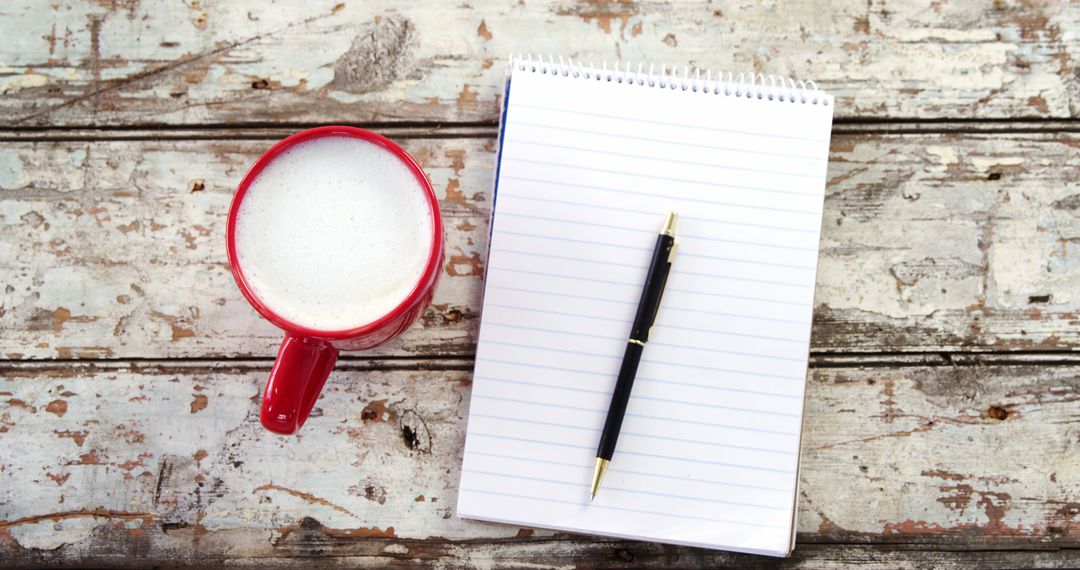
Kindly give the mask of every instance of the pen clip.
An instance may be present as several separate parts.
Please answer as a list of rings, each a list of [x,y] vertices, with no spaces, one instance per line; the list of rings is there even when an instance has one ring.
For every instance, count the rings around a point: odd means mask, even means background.
[[[667,258],[667,270],[663,273],[662,282],[660,286],[660,294],[651,317],[650,326],[647,335],[651,337],[658,317],[658,313],[666,290],[666,283],[672,269],[674,256],[678,246],[678,241],[674,240],[669,251]]]

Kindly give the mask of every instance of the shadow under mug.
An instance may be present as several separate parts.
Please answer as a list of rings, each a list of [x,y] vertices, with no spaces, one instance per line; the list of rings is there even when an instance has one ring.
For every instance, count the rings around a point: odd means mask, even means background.
[[[438,202],[429,179],[412,156],[390,140],[370,131],[346,126],[325,126],[299,132],[277,143],[256,160],[238,185],[229,212],[227,226],[227,254],[232,273],[242,293],[259,314],[286,332],[269,377],[263,397],[260,418],[262,425],[270,431],[286,435],[295,434],[308,417],[341,350],[367,350],[389,342],[409,328],[428,307],[441,272],[444,259],[444,235]],[[268,308],[251,290],[236,256],[235,243],[235,223],[241,202],[252,182],[268,164],[295,144],[323,137],[352,137],[378,145],[388,151],[411,170],[429,203],[433,219],[431,247],[423,273],[408,296],[392,310],[374,321],[352,329],[333,331],[316,330],[294,324]]]

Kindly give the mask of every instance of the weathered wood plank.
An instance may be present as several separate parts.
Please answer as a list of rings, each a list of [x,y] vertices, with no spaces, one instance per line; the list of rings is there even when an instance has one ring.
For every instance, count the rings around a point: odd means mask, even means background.
[[[298,438],[280,438],[258,427],[257,403],[267,363],[226,362],[194,366],[172,362],[56,365],[10,364],[0,369],[0,442],[9,452],[0,456],[0,550],[21,561],[112,560],[123,554],[188,561],[240,558],[250,565],[266,557],[322,555],[349,556],[374,564],[439,558],[451,565],[488,567],[494,555],[521,561],[531,556],[618,562],[620,548],[633,551],[643,565],[747,561],[692,549],[567,538],[514,545],[501,542],[515,537],[552,537],[550,533],[460,520],[454,509],[471,382],[468,363],[446,366],[423,360],[388,363],[350,362],[333,374],[313,417]],[[801,549],[810,543],[903,544],[957,548],[1080,548],[1080,458],[1073,452],[1080,437],[1080,366],[968,366],[812,369],[809,377],[799,521]],[[908,554],[812,549],[794,564],[825,564],[818,556],[860,557],[882,565],[903,561]],[[1045,554],[1039,561],[1075,560],[1075,552],[1058,558]]]
[[[404,5],[388,0],[366,2],[317,1],[268,6],[195,1],[182,3],[88,2],[43,4],[30,0],[18,0],[5,5],[0,52],[0,116],[4,125],[157,125],[344,122],[495,121],[507,53],[533,50],[570,56],[577,61],[650,61],[712,69],[764,72],[810,78],[837,95],[837,117],[942,118],[1072,118],[1077,112],[1080,91],[1075,71],[1080,39],[1072,32],[1080,22],[1080,5],[1069,2],[1034,3],[1008,0],[985,5],[962,2],[802,2],[777,6],[755,2],[568,1],[556,0],[470,4],[450,0]]]
[[[265,141],[35,143],[0,146],[0,187],[7,191],[0,199],[3,241],[0,247],[0,267],[4,267],[0,323],[4,323],[0,352],[11,358],[85,358],[272,354],[281,332],[259,318],[241,297],[229,271],[224,250],[225,217],[233,188],[255,157],[271,144]],[[481,256],[486,249],[487,197],[495,140],[409,141],[408,149],[422,162],[440,193],[447,231],[447,265],[432,308],[409,337],[381,354],[433,354],[469,352],[480,295]]]
[[[1080,263],[1072,248],[1080,237],[1079,138],[1071,133],[1039,135],[848,135],[834,137],[824,220],[813,347],[816,352],[963,350],[1070,350],[1080,346]],[[10,142],[0,146],[0,354],[8,359],[273,356],[280,336],[276,329],[258,319],[239,294],[225,264],[223,231],[233,185],[269,141],[149,141]],[[479,308],[495,143],[493,139],[407,139],[404,144],[424,165],[439,193],[448,223],[448,265],[432,311],[399,342],[375,353],[381,355],[469,355],[472,351]]]
[[[872,570],[921,569],[947,569],[1010,570],[1036,568],[1075,569],[1080,563],[1078,550],[950,550],[924,546],[806,544],[798,547],[789,559],[773,559],[757,556],[673,547],[650,543],[562,537],[483,541],[411,540],[371,537],[359,539],[325,534],[326,530],[311,518],[293,533],[295,543],[277,543],[275,557],[225,557],[215,552],[189,551],[181,552],[142,536],[133,540],[125,531],[106,526],[99,535],[114,537],[115,542],[105,542],[78,560],[87,567],[106,565],[111,568],[182,567],[215,569],[226,568],[262,568],[306,570],[312,568],[420,568],[497,570],[524,568],[618,568],[673,570],[709,568],[713,569],[758,570],[771,569],[844,570],[856,567]],[[16,551],[3,558],[7,568],[73,567],[72,549],[63,547],[53,551]],[[239,532],[216,538],[241,542],[251,537]],[[133,541],[141,548],[132,549]],[[0,543],[0,557],[5,548]]]

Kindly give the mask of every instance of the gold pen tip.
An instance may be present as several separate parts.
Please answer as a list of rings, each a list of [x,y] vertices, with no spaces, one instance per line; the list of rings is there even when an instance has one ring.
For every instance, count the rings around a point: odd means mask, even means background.
[[[672,210],[668,214],[663,227],[662,233],[670,236],[674,236],[677,218],[679,217],[676,211]]]
[[[590,490],[591,497],[590,501],[594,500],[599,488],[610,461],[602,458],[597,458]]]

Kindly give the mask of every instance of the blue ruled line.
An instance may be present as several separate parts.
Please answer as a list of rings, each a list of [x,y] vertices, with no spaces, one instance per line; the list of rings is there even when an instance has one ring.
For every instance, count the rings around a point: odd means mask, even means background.
[[[688,368],[694,368],[702,370],[711,370],[717,372],[729,372],[735,374],[749,376],[758,376],[764,378],[775,378],[789,381],[796,380],[800,382],[807,381],[805,377],[799,377],[765,374],[765,372],[754,372],[746,370],[735,370],[728,368],[718,368],[707,366],[698,366],[690,364],[663,362],[647,358],[642,358],[642,363],[658,364]],[[554,349],[548,349],[541,347],[534,347],[528,344],[518,344],[496,340],[484,340],[490,344],[499,344],[520,349],[532,349],[555,352],[579,354],[583,356],[593,356],[606,359],[610,361],[616,361],[621,357],[608,354],[598,354],[590,352],[577,352]],[[544,367],[540,365],[528,364],[531,366]],[[521,363],[509,363],[513,364],[523,364]]]
[[[604,487],[605,492],[612,491],[630,494],[658,496],[663,497],[716,503],[767,510],[782,511],[787,511],[788,507],[781,507],[769,506],[696,496],[689,496],[625,488],[609,485]],[[576,487],[582,487],[583,483],[579,481],[566,481],[540,477],[536,477],[472,469],[462,469],[462,472],[499,477],[548,483]]]
[[[678,519],[690,519],[736,525],[783,529],[789,528],[781,525],[768,525],[764,524],[688,515],[673,514],[669,513],[603,505],[561,500],[544,497],[537,497],[462,487],[462,491],[521,499],[560,504],[565,504],[583,507],[587,506],[591,509],[602,509],[662,516]]]
[[[643,270],[644,268],[641,263],[626,263],[603,260],[584,259],[580,257],[562,256],[511,249],[503,247],[494,247],[491,251],[509,253],[543,258],[577,262],[592,264],[608,265]]]
[[[727,170],[798,177],[819,179],[823,176],[819,174],[810,174],[777,170],[747,168],[729,165],[663,158],[652,156],[617,152],[592,148],[563,145],[517,139],[512,139],[503,143],[506,144],[528,145],[577,151],[629,158],[650,160],[664,163],[697,166]]]
[[[608,468],[608,473],[617,473],[674,480],[685,482],[691,482],[761,490],[788,494],[791,489],[746,484],[717,480],[712,480],[645,472],[619,468],[614,466]],[[466,445],[465,451],[468,456],[480,456],[561,466],[575,468],[592,473],[594,467],[591,463],[587,465],[534,458],[499,454],[477,451]]]
[[[727,275],[719,275],[710,273],[690,271],[680,269],[675,272],[682,275],[688,275],[692,276],[726,280],[764,284],[805,289],[812,289],[815,285],[812,281],[810,284],[768,280],[743,277],[738,277]]]
[[[514,107],[547,111],[551,112],[591,116],[623,121],[658,125],[666,127],[678,127],[715,132],[720,132],[768,138],[794,140],[813,142],[820,142],[825,139],[749,131],[718,127],[713,127],[697,124],[675,123],[667,121],[652,120],[639,117],[630,117],[585,111],[549,107],[519,103],[514,103]]]
[[[790,470],[770,468],[758,466],[734,464],[725,462],[710,461],[700,458],[689,458],[623,450],[617,450],[616,454],[639,456],[660,459],[725,466],[753,471],[780,473],[787,475],[791,475]],[[469,431],[469,437],[477,436],[512,441],[558,447],[582,449],[595,451],[595,446],[587,446],[565,443],[514,437],[495,434],[491,434],[475,431]]]
[[[591,240],[586,240],[535,234],[500,229],[498,233],[533,238],[603,246],[641,251],[652,251],[652,247],[642,247],[625,244],[616,244]],[[715,238],[709,238],[702,236],[694,236],[698,239],[743,245],[810,252],[817,252],[817,247],[802,247],[764,243]],[[695,257],[708,257],[703,255],[680,251],[680,255]]]
[[[558,278],[571,279],[639,288],[641,286],[622,281],[598,279],[589,277],[555,274],[538,271],[533,271],[513,268],[489,266],[489,271],[494,270],[506,272],[512,272]],[[726,276],[678,270],[678,274],[710,278],[789,287],[800,289],[812,289],[814,284],[795,283]],[[713,295],[710,293],[682,289],[668,288],[669,291],[683,291],[693,293]],[[803,303],[794,302],[774,301],[790,304],[803,305]]]
[[[664,380],[638,375],[636,381],[654,382],[664,384],[680,385],[705,389],[749,394],[801,400],[801,396],[754,390],[706,385],[680,381]],[[610,378],[614,376],[614,372],[598,372],[569,368],[551,366],[539,364],[487,358],[483,361],[501,364],[531,368],[536,368],[564,372],[568,372]]]
[[[801,416],[797,413],[781,412],[712,404],[699,402],[647,396],[631,395],[634,399],[700,407],[719,410],[723,410],[754,415],[762,415],[797,418]],[[541,388],[602,395],[607,396],[611,391],[592,390],[513,380],[509,380],[483,375],[476,378],[497,383],[527,385]],[[576,408],[591,411],[600,411],[589,408]]]
[[[695,184],[707,186],[713,188],[717,187],[748,191],[754,191],[786,195],[813,197],[820,196],[816,193],[800,192],[761,187],[726,184],[713,181],[706,181],[629,172],[570,164],[510,157],[504,157],[502,161],[509,161],[536,164],[551,167],[559,167],[611,174],[650,179],[689,184]]]
[[[599,412],[595,409],[569,405],[559,404],[555,404],[518,399],[481,395],[474,392],[472,396],[474,398],[525,404],[556,408],[561,409],[566,409],[591,412]]]
[[[792,380],[805,381],[807,378],[768,374],[764,372],[753,372],[749,370],[734,370],[730,368],[719,368],[712,366],[702,366],[694,364],[689,364],[659,361],[655,361],[651,358],[642,358],[642,363],[659,364],[667,366],[680,366],[686,368],[696,368],[700,370],[710,370],[720,372],[729,372],[749,376],[759,376],[763,378],[777,378],[783,380]],[[616,359],[621,362],[621,355],[559,349],[555,349],[547,347],[539,347],[533,344],[524,344],[481,338],[476,341],[491,344],[499,344],[503,347],[512,347],[520,349],[540,350],[565,354],[576,354],[582,356],[593,356],[599,358]],[[763,356],[755,354],[727,351],[725,354],[766,358],[771,356]],[[791,358],[795,362],[802,362],[802,358]],[[771,357],[772,359],[785,359],[787,358]],[[725,351],[712,351],[716,353]]]
[[[783,455],[794,455],[795,452],[770,449],[751,446],[744,446],[707,441],[639,433],[622,430],[620,434],[624,436],[631,436],[654,439],[709,446]],[[470,417],[480,417],[498,420],[571,429],[599,434],[602,430],[598,429],[575,426],[551,422],[545,422],[520,418],[514,418],[482,414],[470,412]]]
[[[626,342],[626,337],[620,336],[608,336],[564,330],[550,329],[513,324],[496,322],[490,319],[486,319],[482,322],[482,326],[496,326],[520,330],[526,330],[538,332],[544,332],[591,338],[614,341],[619,341],[621,344]]]
[[[826,160],[828,156],[814,156],[753,150],[741,148],[676,141],[621,134],[616,134],[609,132],[573,128],[542,123],[533,123],[525,121],[515,120],[512,124],[516,126],[521,126],[587,134],[630,140],[634,140],[696,148],[703,148],[749,154],[815,161],[820,162]]]
[[[798,413],[792,413],[781,411],[771,411],[755,409],[739,408],[728,406],[718,406],[714,404],[703,404],[699,402],[688,402],[683,399],[674,399],[632,395],[631,397],[637,399],[646,399],[653,402],[662,402],[666,404],[677,404],[712,409],[720,409],[748,413],[753,416],[779,416],[783,418],[799,418]],[[495,399],[503,399],[508,402],[515,402],[521,404],[536,404],[537,406],[562,407],[584,411],[600,411],[592,408],[585,408],[578,406],[564,406],[560,404],[551,404],[543,402],[534,402],[523,399],[506,398],[499,396],[484,396],[476,393],[475,397],[483,397]],[[564,390],[570,392],[581,392],[607,396],[610,392],[576,389],[547,384],[530,384],[541,388],[555,390]],[[481,380],[503,383],[517,383],[525,384],[529,382],[517,382],[481,376]]]
[[[596,413],[606,413],[606,409],[601,409],[544,402],[477,394],[473,394],[474,398],[486,399],[561,409],[568,409]],[[657,416],[652,416],[640,414],[626,414],[643,418],[706,425],[717,427],[729,427],[733,429],[745,429],[751,431],[760,431],[764,433],[775,433],[781,435],[795,435],[795,434],[778,431],[753,428],[744,428],[708,422],[702,422]],[[576,389],[550,385],[530,384],[535,387],[597,394],[605,396],[611,392],[592,391],[581,389]],[[673,402],[669,400],[665,403],[677,403],[699,407],[704,407],[712,409],[722,407],[692,402]],[[481,380],[499,383],[515,383],[482,375]],[[757,410],[750,410],[738,408],[725,408],[741,412],[757,412]],[[655,400],[654,398],[631,396],[638,399]],[[765,415],[778,415],[777,413],[759,412]],[[789,417],[797,417],[797,414],[790,414]],[[524,382],[516,382],[522,384],[528,384]],[[767,396],[773,394],[761,394]],[[797,399],[793,395],[791,399]]]
[[[731,392],[767,396],[781,398],[802,400],[804,398],[800,395],[782,394],[752,390],[715,386],[709,386],[688,382],[668,380],[662,380],[648,377],[638,376],[636,381],[652,382],[657,383],[692,387],[710,390],[726,391]]]
[[[631,324],[631,320],[591,315],[586,315],[579,313],[570,313],[551,310],[539,309],[491,303],[485,303],[485,307],[492,307],[529,312],[582,318],[586,318],[592,320],[600,320],[619,323],[628,325]],[[671,328],[683,328],[669,325],[665,325]]]
[[[598,186],[515,176],[504,176],[502,180],[510,180],[602,191],[611,193],[644,196],[658,198],[658,194],[654,192],[641,192]],[[810,211],[799,209],[789,209],[764,206],[724,202],[713,199],[693,198],[678,196],[669,196],[673,200],[702,203],[710,205],[723,206],[775,212],[810,215],[820,219],[822,212]],[[510,196],[516,198],[525,198],[556,203],[560,203],[636,213],[655,215],[656,211],[610,207],[610,205],[599,206],[552,199],[515,195]],[[685,217],[689,219],[700,221],[714,221],[709,218]]]
[[[667,287],[665,291],[672,291],[707,296],[711,298],[723,298],[750,301],[755,301],[768,303],[788,305],[802,307],[807,307],[809,303],[752,297],[717,293],[709,293],[698,291],[671,287]],[[679,310],[687,310],[694,311],[697,309],[676,309]],[[702,312],[709,312],[707,311],[699,311]],[[665,310],[669,309],[667,306]]]
[[[503,246],[499,246],[491,249],[500,252],[552,259],[561,259],[567,261],[579,261],[583,263],[598,263],[613,266],[645,270],[641,263],[624,263],[617,261],[612,261],[566,256],[557,256],[549,254],[539,254],[535,252],[524,252],[520,249],[513,249]],[[698,254],[684,254],[678,257],[696,257],[704,259],[714,259],[720,261],[729,261],[735,263],[745,263],[749,266],[758,266],[777,267],[786,269],[815,270],[815,267],[807,266],[800,266],[790,263],[777,263],[769,261],[753,261],[749,259],[742,259],[731,257],[709,256]],[[721,277],[711,273],[700,273],[706,276]]]
[[[542,350],[561,353],[603,358],[611,360],[621,360],[622,356],[618,355],[597,353],[564,349],[542,347],[528,344],[510,343],[502,341],[483,339],[478,339],[478,342],[483,342],[490,344],[530,349]]]
[[[544,328],[497,322],[487,319],[482,324],[525,330],[589,337],[607,340],[626,341],[626,336],[606,336],[566,330]],[[801,362],[803,358],[780,357],[755,353],[732,351],[727,351],[710,347],[699,347],[684,345],[674,345],[657,341],[650,341],[649,344],[656,346],[668,346],[674,348],[683,348],[718,353],[732,354]],[[803,343],[802,339],[791,339],[753,335],[745,335],[738,333],[730,333],[705,329],[658,324],[657,328],[668,329],[678,329],[704,333],[734,336],[742,336],[764,340],[794,343]],[[591,319],[595,318],[583,315],[568,315]]]
[[[634,413],[626,413],[625,417],[633,417],[663,421],[683,423],[728,429],[734,430],[785,436],[792,437],[798,437],[800,433],[794,432],[788,432],[777,430],[771,430],[759,428],[752,428],[740,426],[735,426],[727,424],[722,424],[677,418],[672,418]],[[605,409],[603,413],[607,414]],[[742,411],[748,411],[743,409]]]
[[[765,415],[797,418],[800,414],[769,411],[710,404],[698,402],[632,395],[632,398],[641,400],[656,401],[667,403],[687,405],[712,409],[719,409],[737,412],[742,412],[754,415]],[[612,393],[608,390],[593,390],[582,388],[569,387],[499,378],[483,375],[485,376],[476,376],[476,379],[498,383],[524,385],[541,388],[602,395],[606,396]],[[793,435],[787,432],[746,428],[747,430],[786,435]],[[688,422],[719,427],[732,427],[732,429],[744,429],[739,427],[703,422]],[[667,420],[672,418],[638,415],[643,418]],[[589,408],[579,408],[573,408],[584,411],[601,412],[605,411]],[[544,403],[536,402],[543,405],[554,405]]]
[[[796,339],[758,335],[693,327],[663,323],[657,323],[656,328],[663,329],[682,330],[696,332],[776,341],[798,343],[804,343],[806,339]],[[613,322],[628,325],[632,324],[631,320],[556,311],[491,303],[486,303],[484,307],[494,307],[527,312],[548,314]],[[726,314],[725,316],[743,318],[750,320],[771,320],[781,322],[792,322],[796,324],[804,324],[791,321],[772,319],[764,319],[757,317]],[[553,330],[549,332],[561,332]]]
[[[499,271],[510,272],[548,277],[568,279],[582,281],[587,281],[615,285],[640,289],[640,285],[631,284],[624,281],[612,280],[607,280],[585,277],[552,274],[544,272],[510,268],[497,267],[489,266],[489,271]]]
[[[655,230],[644,228],[630,228],[623,226],[569,220],[509,212],[500,210],[498,217],[514,217],[544,221],[557,222],[575,225],[582,225],[642,233],[657,234]],[[800,229],[783,226],[772,226],[761,224],[754,224],[721,220],[707,220],[714,223],[725,225],[794,232],[799,233],[817,233],[819,229]],[[716,239],[708,236],[684,235],[681,237],[712,241]]]
[[[554,293],[550,291],[543,291],[495,285],[488,283],[485,287],[496,289],[532,293],[550,295],[561,297],[612,303],[624,305],[636,305],[636,302],[613,300],[609,298],[605,298],[577,295],[561,293]]]
[[[705,352],[716,354],[726,354],[761,358],[775,360],[798,362],[802,362],[806,359],[800,357],[788,357],[740,351],[727,350],[713,347],[705,347],[649,341],[649,345]],[[512,329],[551,333],[613,341],[626,342],[626,336],[607,336],[566,330],[550,329],[505,323],[494,322],[489,319],[483,322],[481,326],[498,326]],[[795,343],[803,343],[799,340],[777,339],[766,339]]]
[[[681,311],[739,318],[777,322],[808,326],[810,322],[795,320],[750,316],[702,309],[694,307],[672,307],[665,305],[664,311]],[[539,294],[594,301],[613,303],[623,305],[636,305],[636,302],[614,300],[607,298],[584,296],[521,288],[493,285],[489,283],[487,288]],[[790,304],[786,302],[726,295],[715,295],[715,296],[735,299]]]

